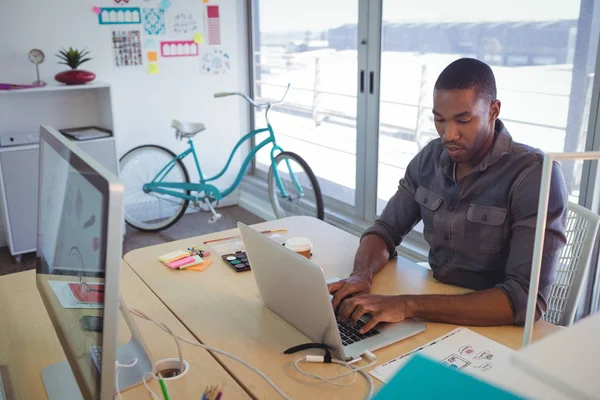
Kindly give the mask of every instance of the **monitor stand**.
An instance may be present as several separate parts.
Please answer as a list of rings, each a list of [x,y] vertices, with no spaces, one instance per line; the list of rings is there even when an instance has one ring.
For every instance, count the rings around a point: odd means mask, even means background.
[[[47,366],[42,371],[42,377],[46,392],[49,400],[84,400],[74,375],[67,360]],[[119,388],[121,392],[143,383],[142,379],[145,373],[153,371],[153,366],[144,349],[138,341],[132,336],[131,340],[125,345],[117,347],[117,360],[122,364],[128,364],[137,357],[138,361],[135,366],[128,368],[121,368],[119,374]],[[91,365],[95,364],[90,360]]]

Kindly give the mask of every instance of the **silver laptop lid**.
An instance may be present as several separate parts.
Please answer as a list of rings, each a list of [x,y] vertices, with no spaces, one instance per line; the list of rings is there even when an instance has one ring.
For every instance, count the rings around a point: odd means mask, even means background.
[[[330,297],[322,270],[319,266],[294,252],[289,250],[239,221],[238,225],[257,285],[261,298],[267,307],[307,336],[315,343],[323,343],[329,345],[333,352],[344,355],[333,309],[330,302]]]

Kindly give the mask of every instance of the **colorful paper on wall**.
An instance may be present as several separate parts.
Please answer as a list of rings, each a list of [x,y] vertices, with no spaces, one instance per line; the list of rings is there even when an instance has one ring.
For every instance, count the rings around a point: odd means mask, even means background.
[[[144,46],[146,50],[155,50],[155,51],[159,49],[158,42],[157,40],[151,37],[145,39]]]
[[[148,61],[151,62],[156,62],[158,59],[158,53],[155,51],[149,51],[147,54]]]
[[[179,41],[161,41],[161,55],[164,57],[189,57],[198,55],[198,45],[191,40],[183,40]]]
[[[113,51],[116,67],[143,65],[141,46],[140,31],[112,31]]]
[[[172,4],[169,0],[161,0],[160,3],[159,8],[163,10],[166,10],[170,8]]]
[[[208,51],[201,56],[201,72],[208,74],[216,75],[223,74],[227,73],[231,68],[230,61],[230,57],[227,52],[220,49],[214,49],[209,51]]]
[[[173,33],[178,34],[186,35],[190,34],[198,29],[198,25],[196,20],[191,13],[179,13],[174,16],[169,26],[173,31]]]
[[[104,25],[109,24],[137,24],[141,23],[140,8],[138,7],[123,7],[119,8],[111,7],[102,7],[101,11],[98,15],[99,23]]]
[[[154,63],[149,63],[148,66],[148,74],[153,75],[158,74],[159,72],[158,64]]]
[[[157,8],[143,8],[143,22],[145,33],[149,35],[165,35],[165,23],[164,10]]]
[[[206,6],[207,25],[208,43],[210,45],[220,45],[221,43],[220,17],[219,6],[213,5],[215,6]]]

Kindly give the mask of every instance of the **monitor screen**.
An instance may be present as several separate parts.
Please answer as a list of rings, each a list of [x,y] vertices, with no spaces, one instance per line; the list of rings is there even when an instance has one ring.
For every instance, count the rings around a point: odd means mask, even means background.
[[[40,173],[38,215],[37,284],[68,360],[84,398],[99,398],[101,381],[99,356],[103,338],[104,290],[106,255],[108,199],[108,182],[81,158],[58,141],[41,138],[40,145]]]

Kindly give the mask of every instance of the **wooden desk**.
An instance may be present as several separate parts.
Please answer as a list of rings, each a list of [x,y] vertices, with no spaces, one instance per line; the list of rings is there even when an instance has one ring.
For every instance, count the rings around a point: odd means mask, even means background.
[[[202,244],[206,240],[238,234],[237,229],[178,241],[135,250],[125,255],[124,259],[198,339],[204,343],[225,350],[245,359],[264,372],[292,398],[359,399],[366,395],[366,383],[359,376],[355,385],[341,388],[315,382],[297,373],[290,364],[298,355],[282,355],[285,349],[309,341],[305,336],[263,305],[251,272],[236,273],[215,254],[210,257],[214,262],[210,268],[201,273],[172,270],[161,265],[156,258],[168,252]],[[322,267],[326,277],[347,276],[352,269],[354,255],[358,245],[358,238],[316,219],[301,217],[294,217],[254,225],[258,229],[288,228],[290,236],[307,236],[313,241],[313,261]],[[385,294],[400,293],[465,293],[467,289],[439,283],[433,279],[430,271],[402,258],[392,262],[375,278],[372,292]],[[375,352],[380,363],[394,358],[454,329],[454,325],[427,322],[427,331]],[[258,376],[239,364],[217,356],[236,379],[257,399],[278,398],[277,394]],[[514,326],[485,328],[474,327],[473,330],[514,349],[519,348],[522,340],[522,329]],[[535,327],[534,338],[538,338],[557,329],[552,325],[542,320]],[[322,375],[334,375],[338,369],[329,365],[312,364],[309,370]]]
[[[36,279],[34,270],[0,277],[0,365],[3,375],[7,373],[10,383],[13,399],[43,399],[47,397],[41,377],[41,371],[46,366],[66,359],[36,286]],[[190,370],[182,379],[169,382],[169,391],[175,399],[199,398],[206,385],[225,384],[224,394],[234,398],[248,399],[248,395],[216,360],[204,350],[187,344],[182,344],[185,359],[190,363]],[[122,295],[128,306],[133,306],[166,323],[180,336],[194,340],[189,332],[135,274],[126,263],[123,263],[121,287]],[[154,360],[178,356],[173,339],[150,322],[135,318],[136,322]],[[125,399],[148,399],[149,395],[143,385],[122,393]],[[119,327],[119,343],[128,341],[128,331],[122,322]],[[156,393],[160,393],[160,388],[153,380],[149,385]]]

